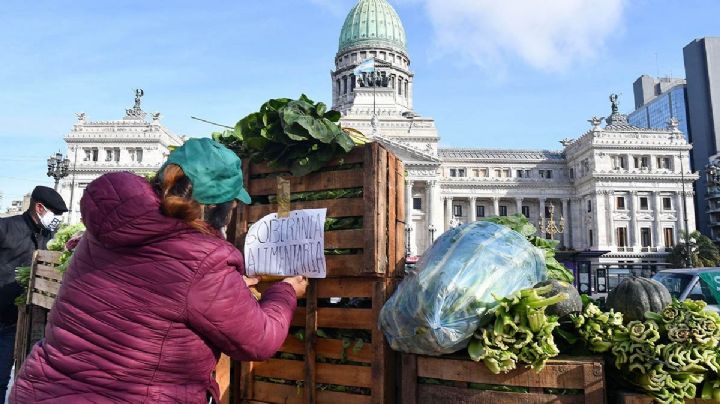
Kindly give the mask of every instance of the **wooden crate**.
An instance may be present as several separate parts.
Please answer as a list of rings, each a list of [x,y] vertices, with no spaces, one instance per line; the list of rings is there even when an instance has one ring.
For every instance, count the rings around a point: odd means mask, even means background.
[[[305,328],[304,337],[301,341],[294,333],[290,334],[277,355],[267,362],[235,363],[235,386],[233,403],[314,403],[375,404],[395,402],[395,358],[377,324],[380,309],[391,293],[396,280],[388,278],[354,278],[311,280],[307,293],[305,307],[298,308],[293,319],[292,326]],[[364,330],[371,340],[358,345],[355,340],[324,338],[318,334],[318,329],[333,330]],[[329,297],[341,297],[345,299],[365,299],[366,304],[359,308],[335,308],[319,302],[326,302]]]
[[[45,328],[48,313],[55,301],[62,279],[62,275],[57,268],[59,264],[61,253],[53,251],[39,250],[34,253],[31,267],[26,304],[19,309],[14,351],[15,355],[15,368],[19,369],[35,343],[44,338]]]
[[[404,239],[405,216],[404,183],[404,165],[398,158],[375,142],[356,148],[343,158],[327,165],[323,170],[301,177],[293,177],[283,170],[270,168],[263,164],[243,164],[245,186],[255,203],[251,205],[239,205],[228,229],[228,239],[241,249],[249,225],[278,209],[277,204],[266,203],[267,197],[277,195],[277,176],[287,175],[290,181],[291,193],[355,188],[362,189],[362,197],[320,200],[291,203],[291,209],[327,208],[327,218],[363,217],[363,227],[359,229],[330,231],[325,232],[325,249],[349,249],[357,253],[346,255],[326,255],[327,277],[332,278],[354,276],[392,276],[403,271],[405,246]]]
[[[401,399],[402,404],[459,404],[501,403],[506,404],[564,403],[580,403],[601,404],[605,402],[604,361],[600,358],[571,358],[549,360],[544,370],[538,373],[530,369],[521,368],[506,374],[494,375],[482,363],[463,358],[433,357],[409,354],[402,354]],[[508,392],[491,390],[493,386],[527,387],[528,393]],[[578,390],[579,394],[563,395],[550,389],[567,389]]]

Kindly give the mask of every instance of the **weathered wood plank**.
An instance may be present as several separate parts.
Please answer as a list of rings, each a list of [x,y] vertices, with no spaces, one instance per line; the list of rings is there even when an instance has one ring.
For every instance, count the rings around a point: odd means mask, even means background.
[[[35,272],[35,276],[45,278],[51,279],[57,281],[62,281],[63,275],[58,271],[57,267],[40,264],[37,264]]]
[[[43,295],[39,293],[33,292],[31,295],[31,304],[39,306],[45,309],[50,310],[55,302],[55,299],[51,297]]]
[[[313,201],[291,202],[291,209],[295,210],[302,209],[313,209],[326,208],[327,212],[326,217],[342,217],[363,216],[364,212],[364,202],[362,198],[341,198],[343,199],[321,200]],[[278,207],[277,204],[264,204],[262,205],[250,205],[248,208],[248,221],[252,223],[271,213],[277,212]]]
[[[325,167],[334,167],[343,164],[351,164],[362,163],[363,151],[363,147],[356,147],[351,152],[346,155],[331,161]],[[250,173],[250,175],[289,172],[286,168],[272,168],[267,166],[267,164],[251,164],[249,170],[244,170],[245,173]]]
[[[295,386],[257,381],[254,386],[254,397],[256,401],[248,401],[252,403],[295,404],[304,403],[304,388]],[[330,391],[326,390],[317,392],[317,404],[370,404],[370,396]]]
[[[387,271],[391,276],[395,272],[398,259],[396,245],[397,241],[396,226],[396,217],[397,209],[396,205],[397,181],[396,175],[397,159],[392,153],[387,153],[387,225],[387,258],[388,260]]]
[[[425,377],[438,379],[514,386],[580,389],[584,389],[584,374],[582,363],[554,363],[549,360],[543,372],[537,373],[531,369],[521,368],[507,374],[493,374],[481,363],[465,360],[438,358],[419,356],[417,361],[418,371],[418,377]]]
[[[50,294],[54,298],[58,294],[61,284],[56,281],[52,281],[38,277],[35,280],[33,286],[33,293],[40,292],[45,292]]]
[[[373,343],[364,343],[359,349],[355,350],[356,341],[350,341],[350,346],[344,349],[342,340],[332,339],[318,338],[316,342],[315,352],[317,357],[321,357],[340,360],[343,359],[343,351],[345,359],[349,361],[369,363],[373,360]],[[305,355],[305,343],[290,334],[279,351],[301,355]]]
[[[320,191],[336,189],[363,187],[364,174],[362,169],[353,169],[351,170],[346,170],[322,172],[315,173],[300,177],[288,176],[292,193],[312,191]],[[269,178],[257,179],[250,181],[248,192],[252,196],[274,195],[277,190],[277,183],[275,178]]]
[[[253,371],[256,376],[268,377],[291,380],[304,380],[304,363],[300,361],[277,359],[270,359],[263,362],[253,362],[254,366]]]
[[[318,298],[341,297],[372,297],[373,291],[373,285],[374,279],[358,278],[338,278],[334,279],[326,279],[318,280]]]
[[[394,231],[396,239],[395,247],[396,249],[395,276],[403,276],[405,263],[405,234],[404,230],[405,224],[405,215],[406,209],[404,164],[398,158],[396,169],[396,187],[395,191],[396,205],[396,218],[393,230],[391,221],[389,225],[389,231]]]
[[[362,229],[354,229],[350,230],[345,230],[325,231],[325,249],[362,249],[365,244],[364,233]]]
[[[413,354],[401,353],[401,385],[399,402],[413,404],[417,403],[418,399],[417,394],[418,396],[417,355]]]
[[[376,327],[376,321],[372,316],[372,311],[368,309],[324,308],[326,307],[317,308],[318,318],[318,327],[323,328],[363,329],[371,329]],[[305,308],[298,308],[293,317],[292,326],[304,326],[306,319],[306,312]]]
[[[384,335],[380,328],[376,326],[372,328],[372,340],[375,344],[374,355],[373,360],[371,365],[373,390],[372,399],[373,404],[385,404],[393,401],[390,388],[394,383],[393,373],[389,369],[394,369],[391,352],[385,341]],[[379,280],[374,283],[373,303],[377,303],[372,305],[372,317],[376,322],[379,316],[383,305],[378,303],[386,300],[386,284],[384,280]]]
[[[374,391],[378,386],[372,386],[371,368],[366,366],[342,365],[317,363],[317,383],[322,384],[330,384],[368,388],[373,387]]]
[[[62,253],[57,251],[42,250],[38,250],[37,259],[38,263],[39,262],[50,264],[58,264]]]
[[[416,404],[486,404],[491,403],[514,404],[544,404],[548,403],[559,404],[578,404],[585,403],[583,396],[565,396],[536,393],[514,393],[469,389],[440,385],[427,385],[419,384]],[[602,404],[602,402],[589,404]]]
[[[305,403],[316,403],[316,389],[315,389],[317,377],[316,364],[316,351],[315,353],[317,338],[318,318],[319,316],[317,304],[317,280],[310,278],[306,294],[305,337],[304,386],[308,387],[304,390]]]

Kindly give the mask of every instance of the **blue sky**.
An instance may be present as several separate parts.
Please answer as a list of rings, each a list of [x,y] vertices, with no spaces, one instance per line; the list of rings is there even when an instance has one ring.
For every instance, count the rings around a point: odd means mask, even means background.
[[[91,120],[119,119],[132,104],[134,88],[144,88],[143,108],[148,112],[162,112],[164,124],[178,134],[206,137],[214,128],[190,119],[191,114],[231,125],[270,97],[296,97],[302,93],[327,102],[332,94],[329,76],[343,19],[356,0],[172,1],[5,1],[0,14],[0,190],[4,195],[0,207],[5,207],[37,184],[51,184],[44,172],[45,156],[65,148],[63,138],[75,120],[75,112],[85,112]],[[684,76],[681,48],[697,37],[720,35],[720,2],[713,0],[506,0],[390,0],[404,21],[415,78],[415,107],[418,113],[435,117],[444,146],[559,149],[559,139],[577,137],[588,128],[587,118],[608,115],[608,94],[621,93],[621,110],[632,110],[632,83],[640,74]]]

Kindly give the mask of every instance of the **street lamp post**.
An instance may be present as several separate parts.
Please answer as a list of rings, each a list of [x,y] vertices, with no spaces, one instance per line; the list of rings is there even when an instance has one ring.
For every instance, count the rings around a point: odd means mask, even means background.
[[[55,191],[57,191],[58,185],[60,180],[68,176],[69,170],[70,160],[59,152],[54,155],[50,156],[47,160],[47,168],[48,166],[47,176],[54,178],[55,185],[54,186]]]
[[[410,235],[412,231],[412,226],[407,226],[405,227],[406,245],[406,256],[410,256],[411,252]]]
[[[686,237],[686,245],[687,255],[686,259],[688,268],[693,268],[692,257],[692,253],[690,243],[690,236],[689,232],[687,212],[686,193],[685,189],[684,168],[683,156],[682,151],[679,151],[680,165],[681,175],[682,197],[682,204],[683,212],[684,226]]]
[[[431,245],[434,241],[434,236],[436,229],[434,225],[432,224],[431,223],[428,227],[428,230],[430,234],[430,243]]]
[[[560,217],[559,222],[556,223],[555,219],[554,214],[555,209],[554,204],[550,204],[549,208],[549,218],[546,224],[543,212],[541,212],[542,215],[539,221],[539,231],[543,234],[550,234],[550,239],[553,240],[555,234],[563,233],[565,228],[565,223],[563,215]]]

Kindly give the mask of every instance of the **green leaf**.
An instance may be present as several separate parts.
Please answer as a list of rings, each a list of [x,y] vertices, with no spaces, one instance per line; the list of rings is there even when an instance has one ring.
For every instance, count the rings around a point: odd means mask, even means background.
[[[316,111],[317,115],[321,116],[321,117],[326,113],[327,109],[326,105],[323,103],[321,102],[316,105]]]
[[[324,115],[324,118],[327,119],[332,122],[336,123],[340,120],[341,116],[340,112],[333,110],[329,110],[331,111],[327,111]]]

